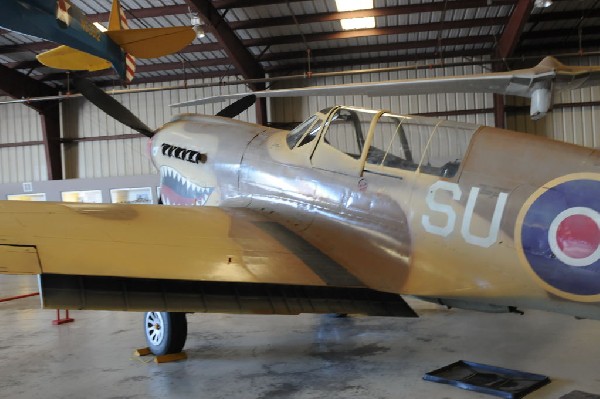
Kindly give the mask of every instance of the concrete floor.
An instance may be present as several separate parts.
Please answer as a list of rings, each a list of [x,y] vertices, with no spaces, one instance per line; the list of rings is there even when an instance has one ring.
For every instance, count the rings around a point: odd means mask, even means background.
[[[421,380],[423,374],[461,359],[548,375],[554,381],[526,398],[558,398],[574,390],[600,394],[600,344],[600,321],[578,320],[565,316],[533,311],[524,315],[494,315],[443,308],[417,301],[410,302],[422,317],[418,319],[398,319],[361,317],[342,319],[314,315],[274,316],[188,315],[190,333],[186,347],[188,361],[158,365],[145,359],[132,356],[133,349],[144,346],[141,314],[82,311],[71,312],[76,323],[59,326],[50,325],[55,311],[38,309],[38,297],[0,304],[0,398],[176,398],[180,397],[277,399],[282,398],[367,398],[422,399],[487,398],[491,397]],[[35,277],[0,276],[0,298],[37,291]]]

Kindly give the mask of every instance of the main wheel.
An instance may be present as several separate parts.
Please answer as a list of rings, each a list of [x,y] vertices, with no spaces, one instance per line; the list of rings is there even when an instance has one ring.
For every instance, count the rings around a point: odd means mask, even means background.
[[[146,312],[144,319],[144,330],[147,343],[152,353],[157,356],[181,352],[184,347],[187,336],[187,322],[185,313],[165,312]]]

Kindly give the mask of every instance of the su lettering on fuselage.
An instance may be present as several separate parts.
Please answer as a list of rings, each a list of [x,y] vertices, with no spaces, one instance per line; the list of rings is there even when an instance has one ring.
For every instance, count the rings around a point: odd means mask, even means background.
[[[435,195],[439,191],[446,191],[450,193],[452,198],[455,202],[461,200],[463,194],[461,189],[457,184],[445,181],[438,181],[430,186],[425,201],[430,211],[445,214],[447,218],[446,223],[442,225],[433,224],[431,215],[427,214],[423,214],[421,218],[421,222],[424,229],[429,233],[445,237],[449,236],[456,228],[458,215],[454,207],[450,204],[439,202]],[[482,247],[487,248],[494,244],[497,239],[501,221],[507,201],[508,194],[503,192],[499,193],[491,220],[490,227],[487,236],[478,236],[471,233],[471,225],[474,211],[480,191],[480,187],[471,187],[461,223],[461,234],[466,243]]]

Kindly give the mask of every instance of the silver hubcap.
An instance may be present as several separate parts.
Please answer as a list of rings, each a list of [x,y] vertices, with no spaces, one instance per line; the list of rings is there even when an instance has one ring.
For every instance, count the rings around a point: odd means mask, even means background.
[[[146,334],[148,339],[152,344],[157,346],[161,344],[164,338],[164,325],[162,316],[160,312],[146,312]]]

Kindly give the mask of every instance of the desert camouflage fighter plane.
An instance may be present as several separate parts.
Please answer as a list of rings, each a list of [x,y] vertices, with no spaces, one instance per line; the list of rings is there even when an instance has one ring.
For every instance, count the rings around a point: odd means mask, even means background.
[[[485,126],[338,105],[318,112],[290,132],[229,119],[248,105],[246,96],[214,116],[181,114],[153,133],[149,147],[154,164],[160,172],[162,201],[170,206],[96,204],[0,202],[0,273],[38,274],[43,307],[52,308],[146,311],[144,329],[149,345],[157,355],[181,350],[188,332],[184,312],[213,312],[267,314],[340,313],[409,317],[417,316],[400,295],[408,295],[447,306],[493,312],[511,312],[526,308],[560,312],[583,318],[600,318],[600,151],[529,135]],[[514,92],[533,98],[532,107],[543,112],[549,109],[552,91],[598,83],[600,68],[570,68],[549,59],[535,68],[499,74],[381,83],[367,85],[370,92],[401,92],[402,87],[419,86],[425,91],[475,91]],[[139,128],[142,124],[121,106],[113,104],[113,114]],[[366,92],[364,85],[327,88],[327,94]],[[101,105],[114,100],[99,92],[88,96]],[[281,92],[262,92],[255,95],[285,95]]]

